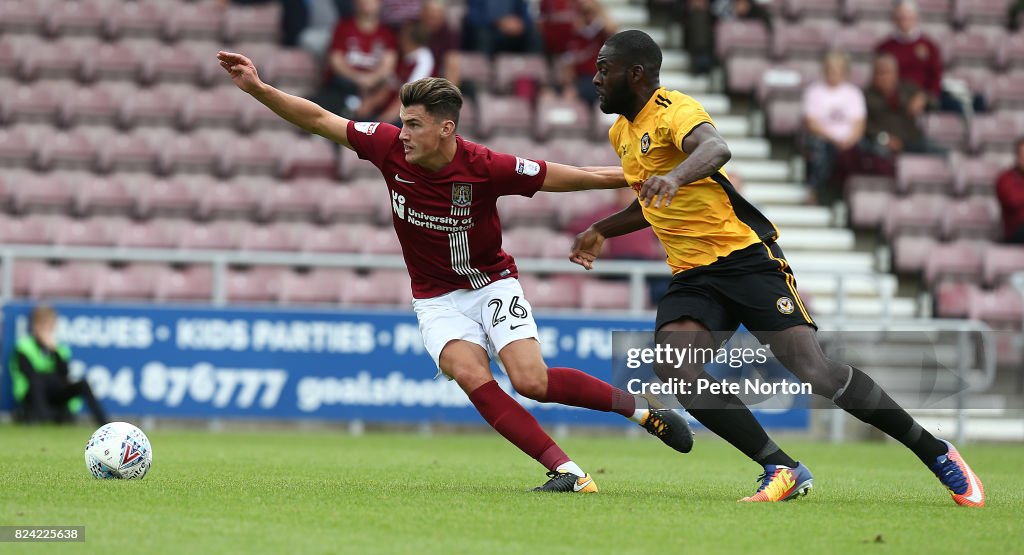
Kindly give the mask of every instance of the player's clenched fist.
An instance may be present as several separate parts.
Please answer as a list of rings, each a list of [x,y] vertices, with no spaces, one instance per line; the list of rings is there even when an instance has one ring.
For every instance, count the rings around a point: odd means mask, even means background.
[[[241,54],[221,51],[217,55],[220,64],[230,75],[234,83],[242,90],[250,94],[256,91],[262,84],[253,62]]]
[[[654,208],[659,208],[663,203],[667,208],[680,186],[678,181],[667,176],[660,175],[658,176],[652,176],[643,183],[639,192],[639,201],[647,207],[651,207],[652,203]]]
[[[570,255],[569,260],[589,270],[593,269],[593,263],[600,255],[605,238],[602,234],[592,227],[576,236]]]

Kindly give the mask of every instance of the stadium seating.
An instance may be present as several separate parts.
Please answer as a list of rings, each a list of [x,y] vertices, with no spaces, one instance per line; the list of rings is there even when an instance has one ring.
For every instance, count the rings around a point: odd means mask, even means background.
[[[953,12],[953,19],[958,25],[979,24],[998,24],[1002,26],[1005,22],[1011,0],[955,0]]]
[[[389,305],[408,304],[411,298],[411,290],[409,277],[405,270],[378,270],[365,275],[353,275],[341,290],[339,298],[340,302],[349,305],[385,304]]]
[[[115,268],[103,268],[97,272],[92,282],[89,296],[91,300],[99,302],[110,301],[149,301],[155,299],[158,279],[163,270],[161,266],[153,264],[133,264],[127,267]]]
[[[340,292],[347,287],[348,282],[353,278],[354,274],[351,270],[343,269],[334,269],[316,268],[306,273],[286,272],[282,277],[277,298],[278,302],[284,304],[338,304],[340,297]]]
[[[902,235],[895,238],[892,244],[893,252],[893,267],[896,272],[903,274],[920,274],[924,268],[931,251],[938,242],[936,238],[930,235],[919,236],[915,235]]]
[[[95,274],[103,267],[99,264],[90,262],[71,262],[59,266],[43,265],[36,267],[31,274],[27,293],[30,298],[37,299],[81,299],[90,297]]]
[[[209,302],[212,297],[213,290],[212,277],[212,269],[208,266],[198,265],[179,270],[162,271],[158,276],[155,293],[155,300],[161,302]]]
[[[878,229],[884,218],[889,205],[893,199],[892,194],[887,191],[860,190],[851,192],[848,197],[851,223],[857,229]]]
[[[998,329],[1021,330],[1021,315],[1024,311],[1022,307],[1021,295],[1011,286],[1005,285],[990,291],[978,289],[971,289],[968,304],[968,317],[988,322]]]
[[[983,276],[985,285],[989,287],[997,287],[1003,285],[1013,273],[1024,271],[1024,249],[1017,246],[990,246],[984,251],[983,268]]]
[[[998,205],[993,197],[975,197],[952,202],[943,214],[942,229],[942,236],[947,239],[970,238],[988,240],[994,240],[998,238],[1000,233]]]
[[[888,208],[883,221],[883,234],[890,239],[900,234],[913,234],[933,236],[938,236],[941,229],[941,220],[948,203],[947,197],[943,195],[927,194],[917,194],[895,200]]]
[[[980,282],[982,271],[982,250],[985,246],[985,242],[965,241],[937,244],[930,249],[924,268],[924,275],[925,281],[929,286],[933,286],[942,281],[951,281]]]
[[[116,246],[122,248],[143,248],[166,249],[175,248],[178,243],[177,237],[180,229],[179,220],[152,219],[147,221],[137,222],[130,222],[120,229],[120,233],[114,238]]]
[[[943,157],[937,156],[903,154],[897,159],[896,170],[897,190],[901,192],[934,193],[943,194],[952,190],[954,180],[947,161]]]
[[[269,303],[276,302],[279,295],[279,290],[284,273],[290,271],[280,267],[257,267],[249,269],[230,269],[225,276],[225,291],[228,302],[243,303]]]
[[[556,276],[545,279],[533,276],[523,275],[520,279],[525,295],[535,309],[569,309],[579,307],[581,299],[581,289],[580,278],[573,276]]]
[[[255,59],[265,79],[290,91],[312,92],[321,76],[313,58],[299,50],[276,47],[278,5],[218,7],[215,2],[83,0],[57,10],[48,1],[0,2],[0,243],[129,248],[218,249],[307,253],[396,254],[399,250],[391,227],[392,209],[376,169],[347,150],[301,132],[231,86],[212,56],[227,45]],[[937,314],[965,317],[971,296],[991,296],[1020,265],[1018,249],[990,245],[1000,230],[993,202],[993,178],[1009,165],[1012,143],[1024,130],[1024,83],[1014,70],[1024,66],[1024,34],[1003,31],[1006,0],[918,0],[929,33],[940,39],[948,76],[962,79],[995,109],[967,120],[951,114],[928,114],[926,133],[955,152],[950,158],[901,156],[896,178],[850,179],[847,196],[852,227],[879,231],[892,248],[894,271],[935,285]],[[771,32],[759,22],[723,21],[717,26],[716,51],[723,62],[727,91],[751,100],[771,137],[790,138],[801,131],[800,94],[807,83],[820,77],[819,59],[826,47],[839,48],[853,55],[853,82],[864,84],[875,45],[891,31],[889,0],[778,0]],[[619,162],[607,142],[608,115],[537,88],[553,80],[542,57],[466,55],[462,58],[462,77],[477,84],[478,96],[466,99],[459,126],[464,137],[482,137],[494,149],[582,165],[607,165]],[[209,266],[52,264],[21,259],[15,265],[15,295],[209,302],[213,281]],[[408,277],[395,270],[366,273],[314,267],[310,268],[235,268],[229,272],[227,302],[359,304],[402,304],[408,301]],[[546,194],[501,199],[505,249],[517,256],[564,260],[573,236],[558,230],[616,198],[611,191],[594,191],[572,203]],[[575,276],[526,276],[522,282],[535,307],[622,310],[630,305],[626,283]],[[743,101],[710,111],[739,159],[729,169],[749,170],[742,153],[761,133]],[[771,203],[781,181],[799,179],[786,160],[753,164],[745,195]],[[802,227],[816,214],[794,210],[779,216],[790,239],[827,236]],[[44,279],[70,267],[85,280],[80,287],[65,289]],[[631,252],[632,257],[658,259],[664,255],[652,241],[650,252]],[[680,87],[703,101],[704,88]],[[666,67],[680,52],[666,47]],[[766,152],[787,152],[776,144],[763,147]]]
[[[630,288],[627,282],[618,281],[585,280],[580,287],[580,307],[586,309],[615,310],[625,310],[629,308],[630,300]]]
[[[994,188],[997,176],[1012,164],[1012,159],[1009,153],[986,153],[981,156],[971,158],[964,156],[953,157],[953,163],[955,170],[956,181],[954,185],[955,193],[961,196],[969,196],[995,197]]]

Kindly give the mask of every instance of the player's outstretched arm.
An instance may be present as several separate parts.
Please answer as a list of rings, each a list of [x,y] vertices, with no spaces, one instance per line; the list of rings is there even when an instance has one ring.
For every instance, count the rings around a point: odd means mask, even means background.
[[[240,54],[222,51],[217,54],[220,65],[228,72],[236,86],[262,103],[284,119],[305,130],[325,137],[346,147],[350,147],[347,135],[348,120],[332,113],[308,100],[288,94],[262,82],[252,61]]]
[[[621,168],[609,167],[599,167],[583,169],[576,167],[551,162],[547,162],[547,171],[544,183],[540,190],[548,192],[566,192],[593,189],[609,189],[625,187],[627,185]]]
[[[681,149],[688,153],[688,157],[674,169],[665,175],[651,177],[642,184],[639,194],[639,200],[649,207],[653,204],[656,209],[663,204],[667,207],[680,187],[712,175],[721,169],[731,157],[731,150],[712,124],[702,123],[695,127],[682,142]]]
[[[596,222],[576,237],[570,253],[569,260],[589,270],[593,269],[593,263],[600,255],[605,239],[634,232],[645,228],[650,225],[644,216],[638,199],[622,210],[616,213]]]

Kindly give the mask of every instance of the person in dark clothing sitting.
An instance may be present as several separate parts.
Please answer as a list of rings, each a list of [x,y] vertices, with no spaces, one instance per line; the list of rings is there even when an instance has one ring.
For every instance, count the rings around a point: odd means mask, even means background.
[[[30,334],[18,340],[12,353],[9,368],[12,380],[14,398],[26,423],[45,422],[70,422],[84,400],[99,426],[109,422],[105,411],[94,395],[86,380],[72,381],[69,376],[70,348],[56,341],[57,312],[49,306],[41,305],[32,310],[30,321]]]

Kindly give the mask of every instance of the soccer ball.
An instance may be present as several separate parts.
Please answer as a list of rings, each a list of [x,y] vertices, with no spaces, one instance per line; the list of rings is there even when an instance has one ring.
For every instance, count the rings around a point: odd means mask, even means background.
[[[95,478],[112,479],[141,479],[146,475],[152,463],[152,448],[146,435],[134,425],[124,422],[112,422],[101,427],[92,434],[85,448],[85,460],[87,468]]]

